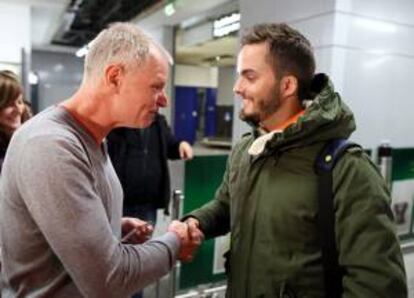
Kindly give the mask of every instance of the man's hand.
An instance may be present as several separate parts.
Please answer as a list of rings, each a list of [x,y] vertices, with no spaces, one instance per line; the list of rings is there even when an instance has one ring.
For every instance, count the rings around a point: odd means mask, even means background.
[[[191,146],[188,142],[184,141],[181,141],[179,145],[179,150],[180,158],[184,160],[189,160],[193,159],[193,150]]]
[[[184,262],[188,262],[192,260],[193,259],[196,252],[199,247],[204,239],[204,235],[200,229],[199,228],[199,221],[195,218],[189,217],[184,223],[187,225],[188,229],[188,235],[189,241],[187,246],[182,251],[180,254],[179,259]]]
[[[137,218],[127,217],[122,217],[122,237],[121,242],[125,243],[134,244],[139,244],[143,243],[148,240],[151,236],[153,232],[153,226],[146,222]]]
[[[194,217],[190,217],[184,222],[187,224],[188,228],[188,236],[189,234],[190,241],[188,249],[187,254],[183,254],[183,255],[181,259],[184,263],[185,262],[191,261],[194,257],[194,255],[197,250],[203,242],[204,238],[204,234],[203,233],[200,229],[200,225],[199,221],[195,218]]]
[[[179,239],[181,244],[181,247],[188,244],[189,239],[188,236],[188,229],[187,225],[179,221],[175,220],[173,220],[170,224],[167,231],[175,233]]]

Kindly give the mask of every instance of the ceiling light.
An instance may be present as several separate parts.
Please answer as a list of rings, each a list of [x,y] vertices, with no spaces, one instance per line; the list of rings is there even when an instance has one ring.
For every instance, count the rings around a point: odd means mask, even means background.
[[[237,31],[240,29],[240,13],[232,13],[232,14],[221,18],[214,21],[213,26],[213,36],[216,37],[221,37]]]
[[[225,54],[221,54],[223,55],[218,55],[204,58],[202,61],[211,65],[215,65],[215,66],[223,64],[228,64],[233,62],[235,58],[233,55]]]
[[[89,50],[89,44],[88,44],[86,45],[85,45],[76,51],[75,55],[80,58],[85,57]]]
[[[29,78],[28,76],[29,82],[29,84],[32,85],[37,85],[39,83],[39,79],[37,74],[31,71],[29,73]]]
[[[164,12],[166,16],[171,16],[176,12],[175,7],[173,2],[171,2],[166,5],[165,4],[164,11]]]

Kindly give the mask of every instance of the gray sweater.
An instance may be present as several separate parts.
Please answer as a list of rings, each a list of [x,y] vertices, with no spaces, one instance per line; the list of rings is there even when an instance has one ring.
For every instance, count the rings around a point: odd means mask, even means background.
[[[179,249],[179,241],[174,233],[169,233],[140,245],[126,245],[120,243],[121,231],[122,189],[107,155],[105,146],[99,147],[89,133],[62,107],[54,107],[48,109],[26,123],[13,136],[4,163],[1,181],[0,212],[0,240],[2,251],[2,278],[5,283],[2,293],[4,297],[127,297],[168,272],[174,263]]]

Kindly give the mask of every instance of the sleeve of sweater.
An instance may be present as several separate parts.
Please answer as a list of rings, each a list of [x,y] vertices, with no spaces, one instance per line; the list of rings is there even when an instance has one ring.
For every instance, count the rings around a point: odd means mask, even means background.
[[[122,245],[112,230],[102,200],[97,194],[96,189],[106,185],[98,185],[93,176],[91,165],[81,145],[75,141],[64,137],[51,137],[45,136],[32,138],[22,152],[18,169],[18,187],[31,216],[45,238],[45,247],[50,248],[76,285],[85,297],[127,297],[167,273],[175,262],[180,244],[175,234],[169,233],[140,245]]]

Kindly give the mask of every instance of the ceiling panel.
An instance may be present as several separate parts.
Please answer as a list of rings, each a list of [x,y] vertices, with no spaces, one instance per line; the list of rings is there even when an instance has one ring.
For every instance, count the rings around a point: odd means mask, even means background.
[[[177,44],[176,53],[176,59],[179,64],[199,65],[203,65],[205,66],[209,65],[216,66],[235,65],[236,61],[236,56],[238,49],[238,36],[229,36],[218,39],[208,41],[201,44],[189,47],[184,47]]]

